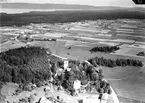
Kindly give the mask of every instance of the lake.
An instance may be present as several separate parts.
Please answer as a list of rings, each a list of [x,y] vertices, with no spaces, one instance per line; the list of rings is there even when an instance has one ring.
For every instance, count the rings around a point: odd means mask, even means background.
[[[0,13],[14,14],[19,13],[24,13],[32,11],[49,11],[50,12],[59,10],[60,9],[55,10],[57,9],[6,9],[0,8]],[[61,10],[62,10],[62,9],[61,8]]]

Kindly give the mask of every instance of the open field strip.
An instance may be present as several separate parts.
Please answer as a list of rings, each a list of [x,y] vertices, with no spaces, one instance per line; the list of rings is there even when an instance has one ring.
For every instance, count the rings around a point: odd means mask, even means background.
[[[107,34],[107,33],[111,31],[112,30],[105,30],[103,29],[99,32],[102,33]]]
[[[140,44],[145,45],[145,42],[142,42],[136,41],[136,44]]]
[[[132,56],[136,57],[145,58],[145,57],[135,55],[137,54],[137,53],[141,51],[145,51],[145,50],[144,46],[145,48],[144,44],[141,48],[139,47],[133,46],[136,44],[131,45],[123,44],[125,45],[121,45],[120,48],[122,48],[116,51],[114,52],[116,53],[110,53],[112,54],[116,54],[114,55],[120,54],[118,55],[122,55],[126,56],[124,55]]]
[[[142,23],[142,20],[132,20],[134,19],[130,20],[128,19],[122,20],[124,19],[120,20],[125,23],[132,23],[130,24],[134,23],[133,24],[139,23],[138,24]]]
[[[126,47],[120,49],[116,51],[115,50],[115,54],[122,54],[122,55],[131,50],[130,48]]]
[[[100,29],[92,28],[88,28],[80,26],[75,26],[69,29],[70,30],[76,30],[83,31],[96,32],[100,32],[102,30]]]
[[[145,59],[145,57],[139,56],[128,54],[115,53],[109,53],[113,55],[123,56],[127,56],[130,57],[128,56],[133,57]]]
[[[145,46],[144,44],[135,43],[133,44],[129,45],[131,44],[123,44],[118,47],[122,48],[130,48],[134,49],[143,50],[144,52]]]
[[[110,40],[110,41],[123,43],[134,43],[134,40],[122,39],[113,39],[115,40]]]
[[[120,32],[116,32],[116,36],[118,34],[122,35],[120,34],[124,34],[125,36],[125,34],[135,36],[145,36],[144,33],[137,32],[129,33]],[[119,36],[118,38],[120,38]],[[140,42],[141,42],[141,41],[140,40]]]
[[[145,38],[145,36],[132,35],[130,34],[131,35],[127,34],[117,34],[117,36],[124,36],[129,37],[127,36],[136,37]]]
[[[128,29],[118,28],[115,30],[120,31],[124,31],[127,32],[125,31],[129,32],[133,32],[135,30],[132,29]]]
[[[141,45],[136,43],[132,45],[130,45],[130,47],[140,49],[144,49],[143,51],[145,51],[145,47],[145,45]],[[137,46],[136,47],[136,45],[137,45]]]
[[[107,41],[105,40],[109,41],[109,39],[101,39],[97,38],[85,37],[80,37],[78,38],[89,40],[102,41]]]
[[[8,27],[2,27],[1,26],[0,31],[15,31],[20,30],[18,28]]]
[[[119,31],[121,30],[115,32],[124,34],[128,33],[126,34],[133,34],[137,35],[144,34],[145,32],[145,31],[136,31],[138,30],[132,31]]]
[[[145,29],[141,29],[141,27],[139,30],[135,30],[135,32],[145,33]]]
[[[1,35],[12,35],[16,36],[20,35],[16,33],[12,33],[8,32],[10,33],[4,33]]]
[[[88,37],[74,36],[66,36],[68,37],[72,37],[85,40],[88,40],[93,41],[91,40],[96,41],[106,42],[106,41],[110,42],[123,43],[134,43],[134,40],[122,39],[112,39],[114,40],[110,39],[104,39],[96,38]]]
[[[130,50],[125,53],[125,54],[132,55],[138,56],[135,54],[138,54],[139,51],[145,51],[145,49],[142,49],[138,50],[138,48],[131,48]]]
[[[88,45],[75,45],[73,46],[80,47],[91,47]]]
[[[40,38],[44,35],[40,34],[32,34],[31,36],[30,34],[30,38],[34,38],[32,37],[36,38],[34,37],[40,37]]]
[[[121,30],[123,31],[119,30],[116,30],[117,33],[135,33],[132,31],[125,31]]]
[[[75,41],[71,40],[67,40],[65,46],[66,46],[79,45],[83,44],[87,44],[87,42]]]
[[[79,36],[88,37],[95,38],[99,37],[97,38],[102,37],[111,37],[112,35],[113,34],[100,33],[78,33]],[[73,36],[75,36],[74,34]],[[77,36],[77,35],[76,34],[76,36]]]
[[[83,31],[94,32],[103,33],[107,33],[111,31],[112,30],[110,30],[99,28],[94,27],[96,28],[93,27],[89,27],[85,28],[87,27],[77,26],[75,26],[69,29],[70,30],[76,30]]]
[[[80,36],[85,36],[94,37],[95,35],[95,33],[88,33],[90,34],[86,33],[79,33],[75,36],[79,35]],[[74,36],[74,35],[73,34],[73,36]]]
[[[100,34],[95,34],[99,36],[104,36],[111,37],[113,35],[111,34],[102,34],[98,33]]]
[[[120,44],[120,43],[108,42],[99,42],[97,43],[104,44],[111,46],[115,46]]]
[[[43,36],[56,37],[61,37],[69,35],[70,34],[64,33],[55,33],[57,32],[52,33],[48,32],[49,33],[45,33]]]
[[[29,32],[34,31],[26,28],[20,27],[2,27],[0,30],[1,31],[9,32],[12,31],[22,31]]]
[[[94,32],[92,33],[100,32],[100,30],[88,30],[90,29],[87,30],[86,28],[80,29],[82,28],[72,28],[69,30],[76,31],[80,31],[84,32],[82,31],[87,32]]]
[[[121,27],[130,28],[135,28],[133,29],[138,28],[136,25],[131,25],[125,24],[127,25],[121,25]]]

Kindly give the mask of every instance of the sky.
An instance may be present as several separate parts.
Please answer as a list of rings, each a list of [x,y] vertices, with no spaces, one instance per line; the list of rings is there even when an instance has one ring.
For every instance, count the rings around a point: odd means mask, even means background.
[[[86,5],[101,6],[114,6],[129,7],[137,7],[133,2],[132,0],[0,0],[0,1],[7,2],[14,2],[12,3],[18,2],[33,3],[48,3],[63,4],[75,4]],[[141,7],[145,7],[145,5],[143,6],[139,6]]]

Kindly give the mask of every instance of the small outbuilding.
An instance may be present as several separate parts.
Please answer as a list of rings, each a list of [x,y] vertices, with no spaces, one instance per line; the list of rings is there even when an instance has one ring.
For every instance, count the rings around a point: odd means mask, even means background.
[[[52,101],[51,101],[45,97],[43,97],[39,99],[38,103],[52,103]]]

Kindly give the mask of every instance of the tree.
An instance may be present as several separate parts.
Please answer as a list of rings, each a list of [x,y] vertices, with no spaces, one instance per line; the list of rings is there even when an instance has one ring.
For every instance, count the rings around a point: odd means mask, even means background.
[[[51,71],[54,75],[56,72],[57,68],[56,63],[53,63],[51,69]]]
[[[99,81],[95,81],[94,84],[97,91],[100,87],[100,82]]]
[[[91,75],[91,79],[92,81],[96,81],[99,80],[99,75],[94,71]]]

